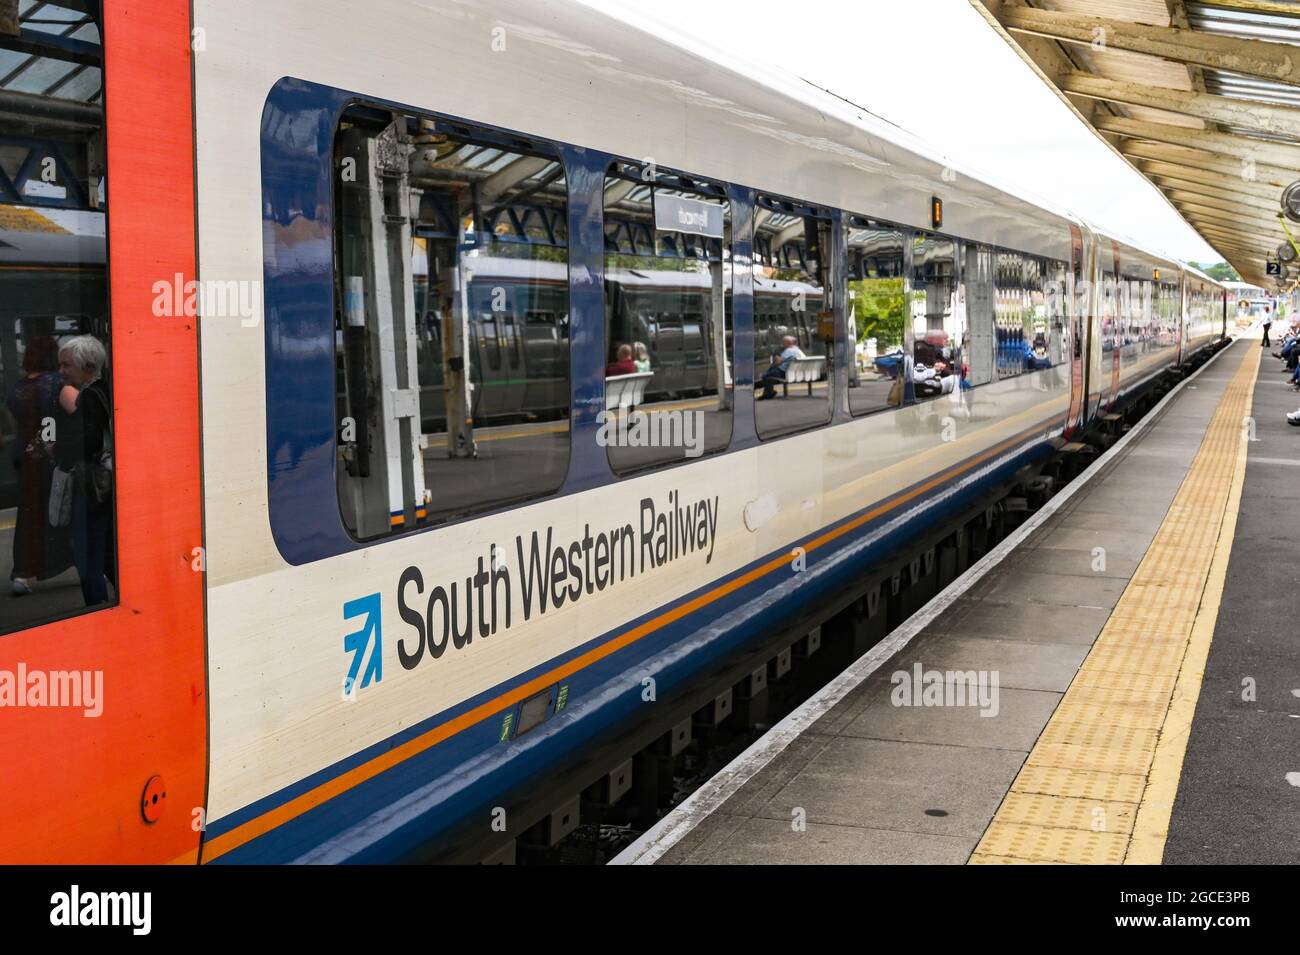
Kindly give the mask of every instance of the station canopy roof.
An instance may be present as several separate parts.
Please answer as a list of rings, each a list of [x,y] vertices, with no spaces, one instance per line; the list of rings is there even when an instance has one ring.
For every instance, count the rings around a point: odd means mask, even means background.
[[[98,0],[61,0],[54,2],[39,0],[0,0],[0,91],[55,100],[89,103],[102,103],[102,78],[98,63],[99,54]]]
[[[970,0],[994,26],[1102,139],[1158,188],[1189,223],[1248,281],[1267,288],[1295,286],[1300,278],[1300,261],[1290,261],[1282,280],[1266,275],[1266,263],[1291,244],[1279,215],[1282,191],[1300,178],[1300,3],[1293,0],[1034,0]],[[1300,225],[1287,224],[1300,242]]]

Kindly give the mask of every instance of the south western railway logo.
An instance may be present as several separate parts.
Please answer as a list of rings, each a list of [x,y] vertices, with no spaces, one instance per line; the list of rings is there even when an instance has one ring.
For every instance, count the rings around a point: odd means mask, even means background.
[[[558,540],[553,526],[517,535],[512,549],[491,545],[465,576],[429,586],[420,566],[406,566],[397,583],[398,614],[407,626],[395,643],[398,662],[406,670],[414,669],[426,659],[437,660],[449,650],[462,650],[476,639],[487,639],[533,619],[686,558],[711,563],[717,539],[719,496],[684,502],[678,490],[672,490],[661,505],[650,497],[641,498],[636,521],[602,527],[584,524],[581,536]],[[381,593],[374,593],[344,603],[344,620],[360,620],[360,626],[344,637],[344,652],[352,655],[343,684],[345,698],[353,699],[357,690],[382,681],[383,666]]]

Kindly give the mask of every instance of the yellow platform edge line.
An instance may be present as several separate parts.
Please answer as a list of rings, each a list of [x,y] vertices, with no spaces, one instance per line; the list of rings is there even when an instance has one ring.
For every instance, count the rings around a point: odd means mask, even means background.
[[[1173,809],[1210,648],[1217,622],[1237,525],[1247,466],[1249,441],[1239,439],[1227,502],[1213,558],[1183,664],[1179,672],[1166,719],[1159,738],[1146,789],[1139,807],[1124,864],[1161,865]],[[1260,360],[1259,349],[1251,349],[1254,356],[1243,359],[1243,366],[1250,369],[1237,427],[1244,431],[1253,411],[1253,390],[1257,380]]]
[[[1136,864],[1160,862],[1208,653],[1218,613],[1244,483],[1247,443],[1240,438],[1250,411],[1260,358],[1257,348],[1243,356],[1211,416],[1197,452],[1169,508],[1184,518],[1161,526],[1080,670],[1081,674],[1107,657],[1140,650],[1132,642],[1142,636],[1140,622],[1179,616],[1179,625],[1156,639],[1170,642],[1154,670],[1173,683],[1159,727],[1137,734],[1155,738],[1135,762],[1129,759],[1124,772],[1138,771],[1145,785],[1131,833],[1107,833],[1110,850],[1103,860],[1083,842],[1060,829],[1023,824],[1004,799],[968,862],[991,861],[1121,862]],[[1072,736],[1082,712],[1073,681],[1008,791],[1014,793],[1048,736]],[[1181,557],[1182,579],[1175,599],[1152,600],[1151,584],[1175,553]],[[1094,749],[1087,731],[1075,751],[1078,757],[1103,757],[1109,755]],[[1051,849],[1027,852],[1024,841],[1036,832],[1038,841],[1049,840]],[[1125,755],[1131,739],[1109,754],[1111,760]],[[1022,835],[1009,846],[1008,830]],[[1231,464],[1222,460],[1235,443]],[[1227,484],[1223,497],[1213,492]],[[1116,845],[1115,836],[1122,836],[1123,846]],[[1120,623],[1115,616],[1133,618]]]

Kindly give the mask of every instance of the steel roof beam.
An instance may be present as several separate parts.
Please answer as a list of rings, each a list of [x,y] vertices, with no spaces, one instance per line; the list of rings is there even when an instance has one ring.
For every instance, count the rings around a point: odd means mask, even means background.
[[[60,35],[24,29],[16,36],[0,33],[0,49],[8,50],[88,66],[101,66],[102,52],[100,45]]]
[[[1061,79],[1061,90],[1066,93],[1127,105],[1160,109],[1257,131],[1300,140],[1300,109],[1259,103],[1229,97],[1106,79],[1075,71]],[[1295,53],[1300,59],[1300,49]]]
[[[494,201],[508,191],[543,170],[553,162],[551,158],[535,156],[521,156],[487,177],[480,185],[480,194],[484,201]]]
[[[1300,86],[1300,52],[1292,45],[1262,40],[1252,40],[1169,26],[1148,25],[1104,18],[1023,7],[1005,7],[998,17],[1007,30],[1081,44],[1096,45],[1155,56],[1166,60],[1208,68],[1220,69]]]
[[[1233,135],[1196,130],[1164,123],[1142,122],[1126,118],[1099,115],[1094,124],[1100,130],[1132,139],[1146,140],[1185,147],[1241,159],[1253,159],[1257,162],[1300,169],[1300,148]]]

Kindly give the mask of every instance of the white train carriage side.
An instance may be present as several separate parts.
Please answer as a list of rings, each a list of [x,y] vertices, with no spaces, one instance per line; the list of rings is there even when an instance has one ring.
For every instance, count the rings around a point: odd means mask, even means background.
[[[259,326],[204,315],[201,328],[209,754],[204,861],[383,860],[495,838],[493,807],[505,807],[513,834],[545,808],[538,792],[579,764],[598,776],[605,740],[664,720],[701,678],[839,610],[859,579],[905,547],[953,532],[962,516],[1104,410],[1140,398],[1163,371],[1191,361],[1224,334],[1211,280],[960,170],[888,123],[784,75],[716,62],[574,3],[373,1],[365,7],[305,0],[194,0],[205,48],[193,60],[199,279],[263,281],[264,311]],[[605,382],[636,362],[640,342],[663,385],[643,410],[642,432],[605,412]],[[754,400],[788,335],[825,373],[770,400]],[[511,282],[470,294],[482,257],[512,257]],[[444,395],[443,416],[421,414],[422,388]],[[498,416],[474,420],[487,388]],[[622,311],[622,295],[660,290]]]

